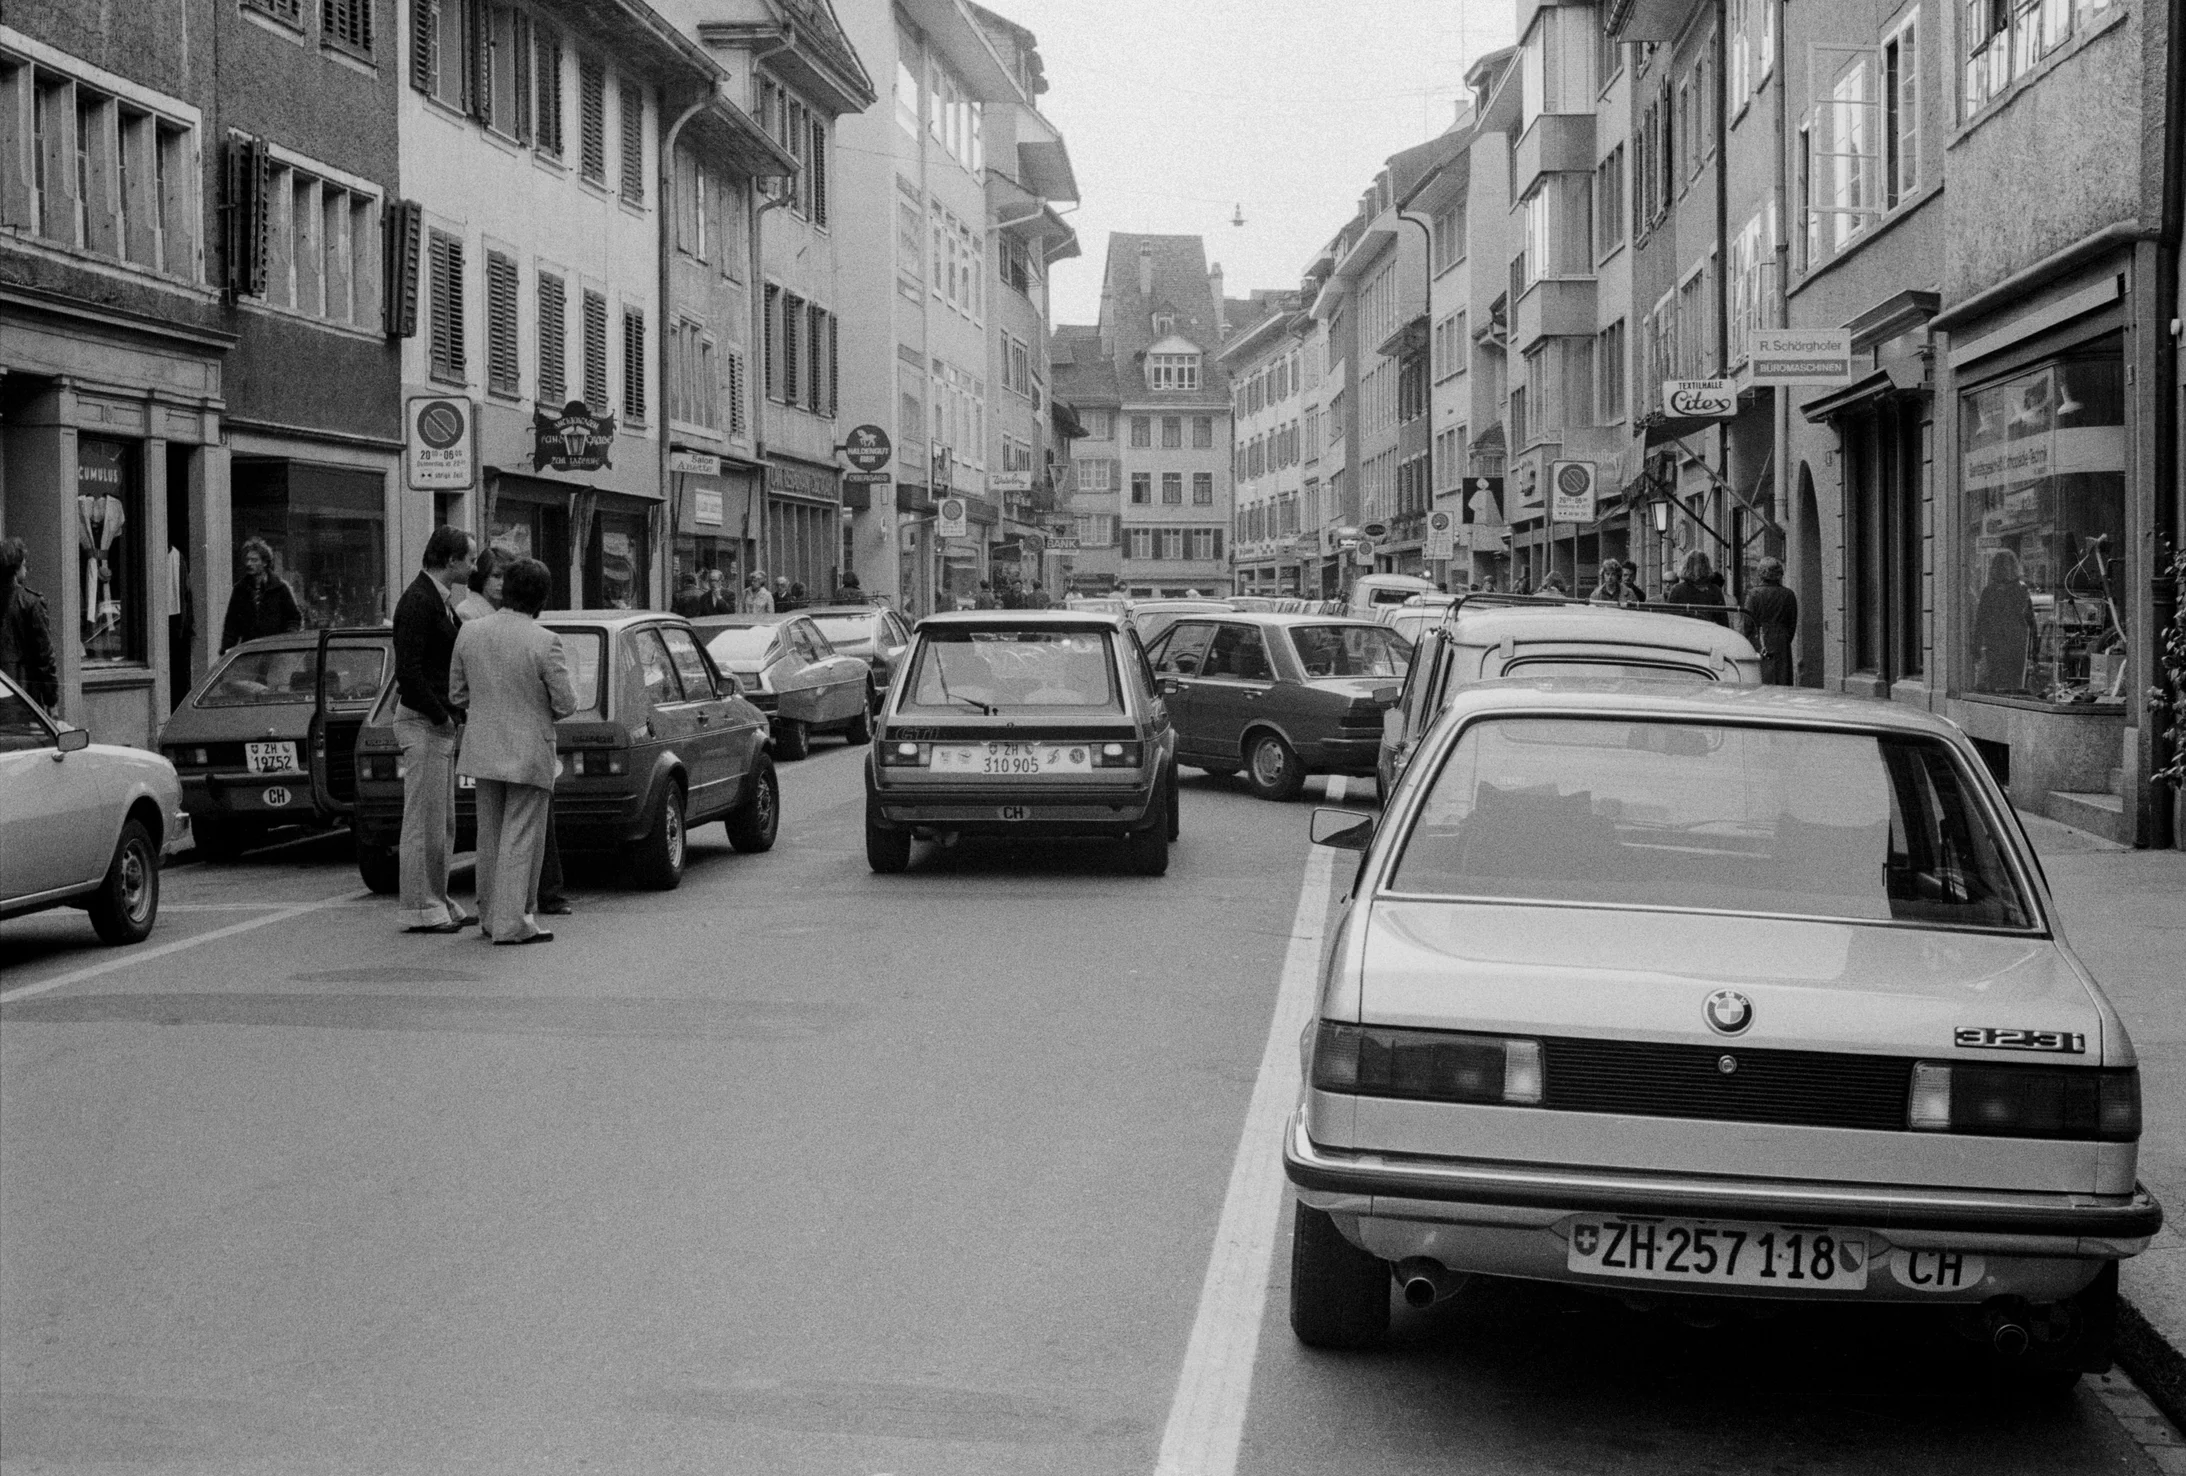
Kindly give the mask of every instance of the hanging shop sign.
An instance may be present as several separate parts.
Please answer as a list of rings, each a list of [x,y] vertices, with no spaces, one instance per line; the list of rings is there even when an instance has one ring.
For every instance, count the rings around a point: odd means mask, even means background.
[[[721,459],[717,454],[684,450],[672,450],[670,454],[670,472],[714,476],[718,476],[721,468]]]
[[[1430,560],[1446,560],[1454,556],[1455,534],[1455,518],[1451,512],[1439,509],[1428,513],[1423,557]]]
[[[986,490],[991,493],[1025,493],[1030,491],[1031,481],[1029,472],[1019,472],[991,473],[986,479]]]
[[[694,494],[693,519],[696,525],[708,527],[721,527],[724,523],[724,496],[719,490],[698,489]]]
[[[1751,383],[1758,385],[1813,386],[1841,386],[1851,384],[1853,377],[1851,330],[1845,329],[1756,329],[1752,331],[1749,356]]]
[[[1738,412],[1737,392],[1729,379],[1684,379],[1663,381],[1663,395],[1666,414],[1673,419],[1694,418],[1734,418]]]
[[[534,414],[533,470],[590,471],[611,467],[610,450],[617,424],[614,415],[595,415],[582,400],[571,400],[557,415],[537,410]]]
[[[1550,523],[1590,523],[1596,518],[1597,488],[1596,466],[1592,461],[1552,461],[1550,468],[1550,503],[1548,515]]]
[[[1058,553],[1076,553],[1081,551],[1081,541],[1075,534],[1065,536],[1050,536],[1047,541],[1047,551]]]
[[[1460,493],[1463,500],[1464,521],[1470,524],[1486,526],[1498,526],[1504,522],[1502,507],[1504,481],[1502,477],[1479,476],[1461,478]]]
[[[964,499],[955,497],[944,497],[937,504],[938,535],[945,539],[961,539],[968,536],[968,508]]]
[[[952,448],[936,445],[931,448],[930,461],[930,487],[937,496],[950,490],[952,486],[951,474],[953,465]]]
[[[416,396],[406,400],[405,431],[406,485],[413,490],[457,490],[469,488],[475,481],[474,437],[472,433],[473,407],[467,399],[438,396]]]
[[[859,473],[884,473],[893,454],[892,440],[882,427],[869,423],[859,425],[850,431],[842,448],[852,467]],[[876,479],[884,482],[888,478],[883,475]]]

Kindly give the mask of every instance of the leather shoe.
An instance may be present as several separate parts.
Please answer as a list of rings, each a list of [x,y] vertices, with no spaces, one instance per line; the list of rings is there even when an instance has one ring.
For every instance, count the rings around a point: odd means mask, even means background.
[[[409,926],[404,930],[408,933],[419,934],[452,934],[458,932],[474,918],[460,921],[450,919],[440,923]]]
[[[552,942],[556,935],[550,930],[542,929],[525,935],[512,938],[498,938],[494,940],[497,946],[519,946],[529,944]]]
[[[557,897],[550,899],[541,899],[536,910],[539,915],[566,916],[574,913],[573,903],[567,898]]]
[[[475,914],[469,914],[456,920],[457,929],[465,928],[480,924],[480,917]]]

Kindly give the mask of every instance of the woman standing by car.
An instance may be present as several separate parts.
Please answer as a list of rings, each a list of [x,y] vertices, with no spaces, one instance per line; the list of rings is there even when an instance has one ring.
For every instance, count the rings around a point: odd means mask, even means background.
[[[233,589],[224,620],[221,648],[223,652],[246,640],[302,629],[302,613],[288,584],[274,573],[274,555],[265,540],[254,537],[245,540],[240,549],[245,572]]]
[[[1680,577],[1666,592],[1665,599],[1668,604],[1678,605],[1722,607],[1724,603],[1722,591],[1712,580],[1712,567],[1705,553],[1695,549],[1687,555],[1680,568]],[[1727,616],[1703,611],[1689,611],[1698,618],[1709,619],[1720,625],[1728,625]]]

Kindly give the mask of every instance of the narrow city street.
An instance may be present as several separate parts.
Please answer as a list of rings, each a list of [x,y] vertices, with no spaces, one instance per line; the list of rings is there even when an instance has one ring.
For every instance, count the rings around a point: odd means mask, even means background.
[[[1311,803],[1270,804],[1192,771],[1184,779],[1182,836],[1166,879],[1139,878],[1101,848],[919,850],[909,875],[870,874],[861,846],[863,752],[829,741],[782,770],[784,827],[771,854],[739,855],[706,826],[680,891],[648,894],[582,871],[579,907],[551,946],[517,951],[397,932],[392,901],[363,893],[340,835],[168,873],[160,933],[137,949],[106,950],[70,909],[0,924],[0,1235],[10,1247],[0,1292],[0,1451],[9,1472],[320,1472],[1131,1473],[1233,1466],[1248,1473],[1840,1471],[2080,1473],[2157,1470],[2117,1417],[2122,1375],[2046,1401],[1996,1391],[1933,1329],[1859,1315],[1693,1329],[1542,1287],[1479,1281],[1428,1314],[1399,1309],[1390,1347],[1370,1356],[1308,1352],[1285,1324],[1290,1211],[1264,1104],[1289,1109],[1316,939],[1354,863],[1305,842]]]

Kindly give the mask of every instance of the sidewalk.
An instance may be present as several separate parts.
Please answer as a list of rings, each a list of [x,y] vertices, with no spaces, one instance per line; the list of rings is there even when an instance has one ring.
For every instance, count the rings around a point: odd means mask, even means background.
[[[2144,1123],[2139,1156],[2140,1177],[2165,1206],[2167,1222],[2146,1253],[2123,1263],[2120,1285],[2126,1298],[2173,1350],[2186,1351],[2186,1165],[2186,852],[2129,850],[2042,817],[2022,816],[2052,886],[2070,942],[2122,1014],[2141,1059]]]

